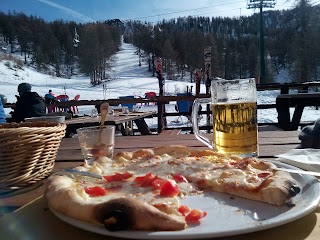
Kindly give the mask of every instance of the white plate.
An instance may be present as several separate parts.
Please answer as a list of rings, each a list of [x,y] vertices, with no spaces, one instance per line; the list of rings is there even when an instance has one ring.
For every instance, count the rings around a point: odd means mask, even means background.
[[[291,175],[298,181],[301,188],[301,192],[293,198],[293,207],[284,206],[277,207],[267,204],[232,196],[227,194],[217,193],[211,193],[204,196],[192,196],[182,201],[182,204],[186,204],[190,207],[200,209],[208,213],[206,217],[201,220],[201,224],[194,226],[190,226],[186,229],[181,231],[167,231],[155,232],[133,231],[125,231],[111,232],[107,230],[102,226],[74,219],[57,212],[51,211],[60,219],[72,225],[81,229],[108,236],[136,239],[197,239],[211,237],[223,237],[263,230],[284,224],[293,221],[306,215],[316,209],[320,201],[320,184],[318,180],[312,176],[296,174]],[[276,164],[282,167],[295,169],[297,168],[282,163]]]

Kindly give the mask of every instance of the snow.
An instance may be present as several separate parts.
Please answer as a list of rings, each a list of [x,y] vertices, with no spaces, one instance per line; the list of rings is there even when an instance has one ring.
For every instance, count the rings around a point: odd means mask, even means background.
[[[4,60],[0,60],[0,94],[5,94],[9,102],[13,103],[16,101],[17,87],[21,82],[29,82],[32,86],[32,90],[43,96],[51,89],[57,95],[66,93],[71,100],[78,94],[80,94],[80,99],[93,100],[98,100],[114,98],[131,95],[138,97],[144,97],[145,92],[159,92],[158,81],[156,77],[152,77],[152,73],[148,71],[148,64],[147,60],[142,59],[142,65],[139,67],[139,57],[136,53],[137,49],[131,44],[122,43],[120,50],[115,54],[112,68],[109,74],[110,80],[98,86],[91,86],[89,78],[78,75],[70,78],[60,78],[38,72],[33,68],[24,66],[20,69],[16,67],[14,61]],[[189,79],[177,81],[172,81],[165,79],[165,95],[174,95],[185,90],[187,86],[191,86],[195,89],[194,83],[190,83]],[[277,113],[275,109],[258,110],[258,123],[277,122]],[[258,104],[274,104],[279,91],[259,91],[257,96],[258,100]],[[320,118],[320,110],[317,110],[313,107],[308,107],[304,110],[301,121],[314,121]],[[187,118],[183,117],[171,117],[167,119],[169,126],[176,125],[191,125]],[[79,106],[79,115],[86,114],[90,115],[94,106]],[[175,103],[166,104],[166,109],[169,113],[175,111]],[[157,124],[157,119],[147,119],[147,123],[152,127]],[[156,110],[156,106],[141,106],[141,110]],[[205,93],[205,85],[201,84],[200,93]],[[5,109],[7,115],[12,109]],[[0,53],[0,57],[5,53]],[[14,57],[21,57],[17,55]]]

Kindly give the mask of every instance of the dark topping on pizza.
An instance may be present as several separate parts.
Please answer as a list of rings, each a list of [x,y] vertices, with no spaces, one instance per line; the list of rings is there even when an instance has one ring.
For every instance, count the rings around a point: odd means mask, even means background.
[[[134,216],[133,211],[134,211],[131,205],[130,204],[126,204],[122,201],[117,201],[117,199],[109,201],[107,203],[99,205],[96,210],[96,218],[99,222],[104,224],[106,228],[107,229],[111,231],[117,231],[130,229],[133,225],[133,219],[132,217]]]
[[[291,197],[293,197],[297,195],[301,190],[299,186],[295,185],[292,185],[290,189],[289,188],[289,193]]]
[[[290,208],[295,207],[295,205],[292,201],[288,201],[286,204],[286,206]]]
[[[117,231],[129,229],[131,226],[130,222],[130,218],[127,214],[120,210],[114,210],[109,212],[105,215],[104,224],[105,228],[110,231]]]
[[[93,216],[95,220],[105,225],[106,228],[111,231],[125,230],[128,229],[136,230],[161,231],[165,231],[180,230],[185,229],[186,225],[185,220],[177,217],[173,218],[167,214],[160,211],[155,207],[133,198],[118,198],[109,201],[105,203],[101,203],[94,208]]]

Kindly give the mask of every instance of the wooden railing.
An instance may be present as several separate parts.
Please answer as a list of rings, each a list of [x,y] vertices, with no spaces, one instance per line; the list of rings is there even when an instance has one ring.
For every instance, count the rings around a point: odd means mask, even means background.
[[[60,108],[64,107],[69,108],[72,106],[85,106],[91,105],[99,107],[102,103],[107,102],[112,106],[117,106],[121,104],[131,103],[135,103],[146,104],[156,102],[158,110],[153,116],[158,118],[158,127],[157,132],[159,133],[166,129],[173,129],[175,128],[170,128],[163,124],[163,119],[170,116],[186,116],[190,115],[190,112],[165,112],[163,106],[171,102],[182,101],[192,101],[196,98],[211,98],[210,94],[201,94],[194,96],[158,96],[151,98],[147,99],[141,98],[125,98],[119,99],[97,100],[72,100],[65,102],[58,102],[53,105]],[[287,94],[291,90],[295,89],[304,93],[309,92],[313,88],[315,89],[320,88],[320,82],[307,82],[305,83],[272,84],[263,84],[257,85],[257,91],[272,90],[279,90],[281,94]],[[277,104],[259,104],[257,109],[266,109],[277,108]],[[209,110],[202,110],[199,114],[207,115],[211,113]],[[14,108],[15,104],[11,103],[8,103],[3,106],[9,108]],[[205,130],[210,130],[213,126],[201,126],[200,129]],[[278,123],[259,123],[259,125],[278,125]],[[185,130],[192,130],[192,126],[188,127],[179,127],[180,129]],[[54,106],[50,104],[46,106]],[[302,122],[300,125],[304,125]]]

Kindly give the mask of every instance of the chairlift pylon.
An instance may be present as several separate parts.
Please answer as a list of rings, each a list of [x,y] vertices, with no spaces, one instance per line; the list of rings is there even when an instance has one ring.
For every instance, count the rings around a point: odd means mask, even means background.
[[[78,47],[79,41],[80,43],[79,36],[77,33],[76,28],[75,27],[75,35],[73,41],[73,45],[74,47]]]

